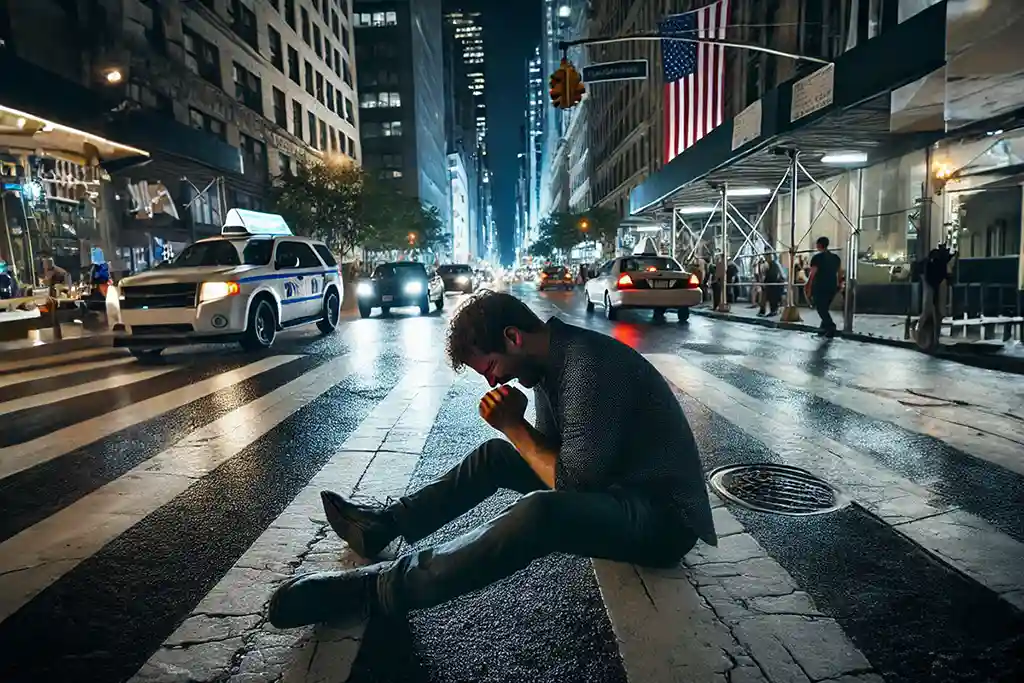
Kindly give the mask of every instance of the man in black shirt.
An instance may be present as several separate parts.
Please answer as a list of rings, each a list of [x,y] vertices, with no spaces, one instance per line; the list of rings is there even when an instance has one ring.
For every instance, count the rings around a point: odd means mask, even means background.
[[[662,375],[636,351],[606,335],[566,324],[555,318],[542,322],[525,304],[508,294],[484,291],[471,298],[452,318],[446,349],[454,369],[470,367],[495,387],[480,400],[480,415],[507,438],[487,441],[439,480],[383,509],[360,506],[328,491],[321,493],[330,526],[362,557],[375,557],[399,536],[415,543],[503,488],[525,494],[495,519],[453,540],[403,556],[396,561],[347,571],[318,573],[293,578],[278,589],[270,603],[269,620],[283,628],[377,612],[395,614],[435,605],[485,586],[529,565],[533,560],[556,552],[655,566],[675,566],[699,539],[717,544],[704,477],[694,437],[674,393]],[[536,427],[525,420],[526,396],[506,383],[514,380],[535,391]]]
[[[841,262],[839,256],[829,250],[829,239],[824,236],[817,238],[816,245],[818,253],[811,259],[809,279],[805,288],[805,292],[820,317],[820,328],[819,333],[828,336],[833,336],[836,331],[836,326],[830,314],[830,306],[839,288],[839,277]]]

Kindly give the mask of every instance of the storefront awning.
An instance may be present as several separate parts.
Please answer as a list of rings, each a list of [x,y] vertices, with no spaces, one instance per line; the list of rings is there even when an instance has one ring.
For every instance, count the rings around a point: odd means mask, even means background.
[[[891,92],[941,69],[945,62],[946,8],[944,1],[927,9],[890,30],[839,57],[834,64],[833,79],[831,103],[793,122],[791,115],[795,86],[805,75],[783,84],[760,99],[760,133],[734,147],[734,136],[744,124],[739,117],[723,123],[632,191],[629,206],[632,215],[654,215],[678,205],[715,203],[720,193],[710,185],[728,183],[731,188],[775,188],[791,163],[779,148],[795,148],[801,152],[801,164],[818,180],[843,172],[847,168],[821,163],[823,154],[842,152],[866,152],[869,164],[903,154],[942,137],[942,130],[897,134],[890,133]],[[729,197],[735,205],[764,203],[766,197]]]

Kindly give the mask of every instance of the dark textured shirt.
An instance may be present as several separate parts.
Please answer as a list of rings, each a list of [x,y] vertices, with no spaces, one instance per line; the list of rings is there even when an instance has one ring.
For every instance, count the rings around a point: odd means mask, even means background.
[[[811,259],[810,266],[816,269],[811,285],[813,291],[829,293],[838,289],[839,273],[842,265],[839,256],[830,251],[826,250],[818,253]]]
[[[705,543],[717,544],[703,470],[693,434],[673,392],[661,374],[634,349],[606,335],[566,324],[553,317],[550,321],[549,375],[535,389],[538,430],[558,445],[555,478],[555,489],[594,492],[617,489],[647,493],[664,500]]]

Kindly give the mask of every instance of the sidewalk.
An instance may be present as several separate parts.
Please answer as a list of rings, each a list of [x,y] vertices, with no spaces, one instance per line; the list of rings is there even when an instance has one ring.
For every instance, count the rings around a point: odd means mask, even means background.
[[[941,349],[935,356],[974,366],[1024,375],[1024,345],[1018,342],[1001,343],[997,341],[981,342],[957,341],[943,336]],[[916,341],[905,337],[906,316],[859,314],[854,316],[853,331],[849,333],[839,332],[838,336],[847,339],[917,350]],[[758,317],[758,308],[751,308],[748,302],[739,302],[732,305],[729,313],[719,313],[706,306],[692,309],[695,315],[774,328],[814,333],[819,330],[820,318],[816,312],[807,308],[800,308],[801,323],[782,322],[778,317]],[[833,318],[838,326],[842,327],[842,311],[833,311]]]
[[[90,349],[99,349],[108,348],[113,352],[112,335],[107,331],[95,332],[86,331],[80,323],[65,323],[61,325],[62,339],[55,339],[53,328],[31,330],[27,339],[0,342],[0,374],[14,370],[25,370],[27,365],[38,365],[40,361],[52,361],[54,357]]]

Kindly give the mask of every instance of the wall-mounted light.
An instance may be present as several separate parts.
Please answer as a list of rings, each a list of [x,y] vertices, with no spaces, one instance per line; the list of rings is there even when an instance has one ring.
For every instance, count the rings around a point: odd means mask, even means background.
[[[123,79],[123,75],[120,70],[115,68],[106,71],[105,76],[106,81],[110,84],[115,84],[120,83]]]
[[[713,213],[717,207],[710,205],[696,205],[692,206],[679,207],[678,212],[683,215],[705,215]]]
[[[747,188],[727,188],[727,196],[740,197],[749,197],[766,196],[771,194],[771,189],[766,187],[749,187]]]
[[[822,163],[833,165],[840,165],[861,164],[867,162],[868,156],[866,152],[837,152],[824,155],[821,159]]]

